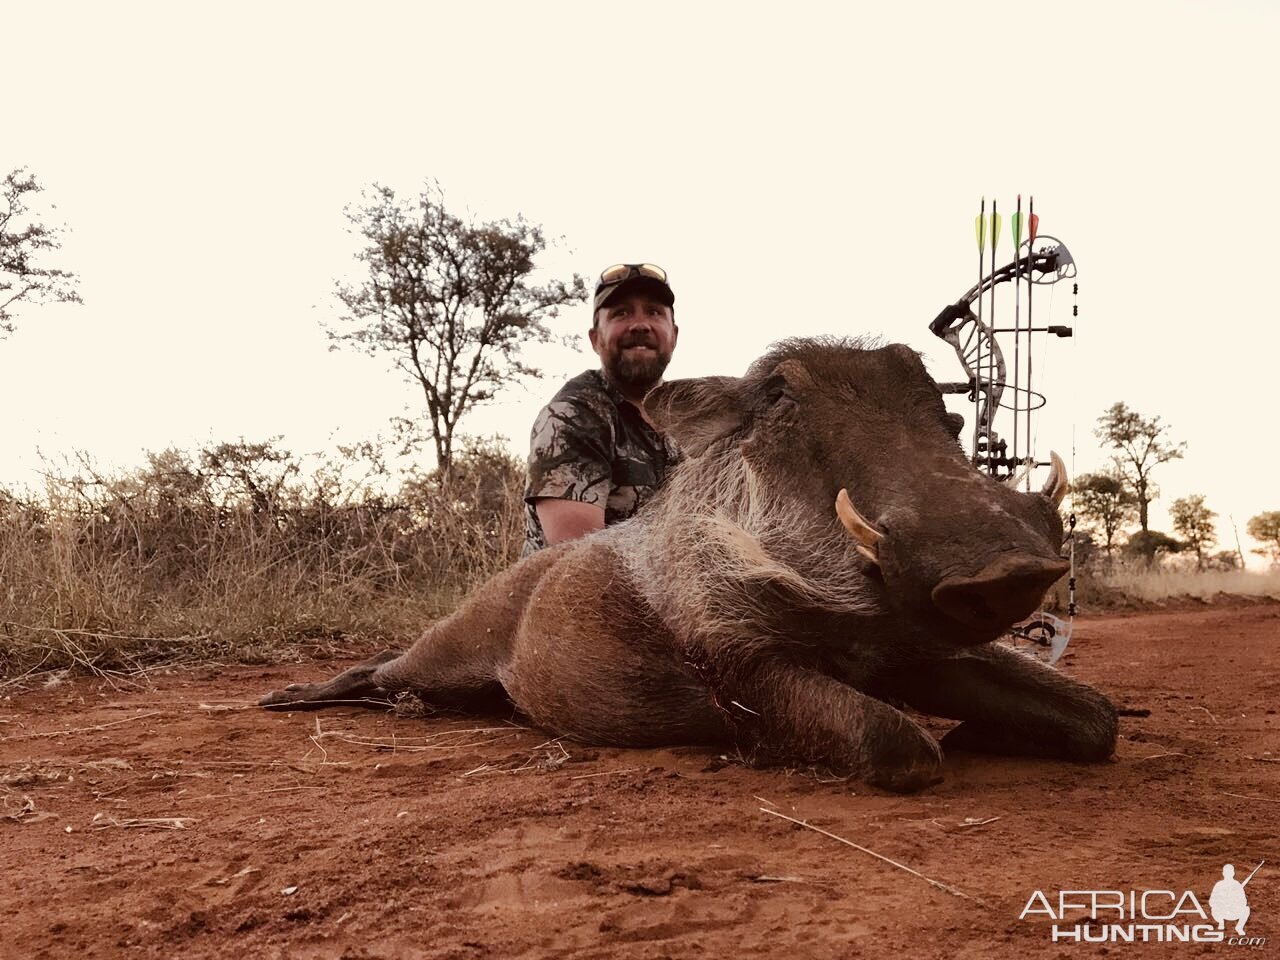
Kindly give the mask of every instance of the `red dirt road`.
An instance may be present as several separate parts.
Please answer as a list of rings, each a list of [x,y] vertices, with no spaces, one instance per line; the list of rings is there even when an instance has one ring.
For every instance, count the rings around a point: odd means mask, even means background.
[[[1124,717],[1115,763],[1088,766],[966,755],[947,757],[945,783],[915,796],[895,796],[857,784],[824,782],[811,771],[752,770],[699,749],[629,750],[589,748],[496,720],[443,715],[422,719],[354,709],[277,715],[242,706],[282,682],[328,676],[346,663],[185,670],[151,676],[140,686],[83,679],[0,698],[0,957],[416,958],[605,957],[1065,957],[1096,954],[1280,956],[1280,605],[1260,605],[1082,620],[1064,669],[1105,689],[1121,707],[1150,709],[1149,717]],[[1246,935],[1268,939],[1264,946],[1053,943],[1048,917],[1018,918],[1033,891],[1042,889],[1056,906],[1058,890],[1192,890],[1204,908],[1226,862],[1243,876],[1266,859],[1247,890],[1252,912]],[[968,900],[830,838],[763,812],[762,808],[807,821],[963,892]]]

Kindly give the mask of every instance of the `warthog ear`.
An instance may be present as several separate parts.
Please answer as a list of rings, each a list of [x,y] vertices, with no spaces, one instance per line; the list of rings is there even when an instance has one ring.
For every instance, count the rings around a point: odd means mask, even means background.
[[[734,431],[742,424],[745,412],[741,396],[741,379],[732,377],[715,376],[711,377],[671,381],[657,386],[646,395],[643,402],[646,413],[659,430],[670,435],[685,455],[695,457],[703,453],[712,442]]]

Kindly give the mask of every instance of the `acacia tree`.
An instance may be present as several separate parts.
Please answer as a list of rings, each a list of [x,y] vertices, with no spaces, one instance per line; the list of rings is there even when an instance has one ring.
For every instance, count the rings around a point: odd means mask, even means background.
[[[1183,543],[1162,532],[1156,531],[1138,531],[1129,537],[1123,548],[1123,552],[1129,556],[1142,559],[1146,566],[1151,567],[1155,562],[1158,555],[1179,553],[1183,548]]]
[[[1260,548],[1253,548],[1252,552],[1269,558],[1273,564],[1280,565],[1280,511],[1268,511],[1250,518],[1245,527],[1249,535],[1263,544]]]
[[[361,205],[344,210],[353,229],[367,243],[357,256],[367,268],[367,277],[358,285],[337,284],[337,295],[347,309],[342,330],[329,330],[330,337],[373,354],[389,354],[402,372],[423,391],[439,469],[447,476],[452,462],[455,427],[464,414],[508,382],[540,373],[520,359],[522,348],[530,342],[548,342],[552,335],[547,323],[561,307],[586,300],[585,281],[575,273],[569,282],[553,280],[539,287],[531,282],[537,256],[547,247],[541,228],[519,217],[479,223],[449,213],[438,185],[428,184],[414,200],[399,199],[391,189],[375,184],[365,195]]]
[[[1158,496],[1158,490],[1149,478],[1153,467],[1170,460],[1183,458],[1185,443],[1172,443],[1167,436],[1168,427],[1161,424],[1159,417],[1145,418],[1122,402],[1117,402],[1099,418],[1095,434],[1108,445],[1119,452],[1114,458],[1116,466],[1132,490],[1138,506],[1140,528],[1145,533],[1149,531],[1149,503]]]
[[[75,288],[78,278],[70,272],[41,265],[38,261],[42,252],[60,248],[59,228],[47,226],[32,219],[28,205],[28,196],[42,191],[34,176],[21,167],[7,174],[0,189],[0,253],[0,338],[14,331],[14,308],[20,302],[82,302]]]
[[[1089,473],[1076,478],[1072,486],[1073,505],[1076,510],[1093,528],[1102,531],[1107,559],[1111,560],[1116,536],[1124,525],[1132,521],[1136,515],[1136,498],[1129,489],[1122,475],[1116,470],[1107,472]]]
[[[1206,506],[1204,495],[1193,495],[1174,500],[1170,508],[1170,514],[1174,528],[1183,538],[1185,545],[1193,549],[1196,554],[1198,570],[1203,569],[1206,549],[1213,546],[1217,540],[1214,522],[1217,514]]]

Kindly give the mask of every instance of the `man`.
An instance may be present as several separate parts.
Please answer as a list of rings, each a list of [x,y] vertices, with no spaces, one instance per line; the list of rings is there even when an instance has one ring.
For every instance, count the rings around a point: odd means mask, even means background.
[[[532,430],[526,490],[526,555],[546,546],[580,537],[632,516],[660,487],[679,456],[673,444],[648,423],[640,403],[647,392],[660,383],[677,341],[678,329],[674,321],[674,297],[664,270],[651,264],[619,264],[605,269],[595,288],[590,342],[602,365],[572,378],[538,414]]]

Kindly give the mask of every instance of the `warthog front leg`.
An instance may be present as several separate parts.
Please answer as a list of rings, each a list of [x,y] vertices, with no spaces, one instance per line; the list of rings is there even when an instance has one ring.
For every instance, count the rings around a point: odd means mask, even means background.
[[[267,708],[292,710],[315,709],[344,702],[387,699],[387,692],[374,679],[375,672],[383,665],[397,659],[399,654],[388,650],[321,683],[291,684],[281,690],[272,691],[259,700],[259,705]]]
[[[718,689],[719,700],[735,719],[740,730],[753,737],[766,752],[783,761],[800,760],[829,767],[833,772],[851,774],[873,785],[900,792],[916,791],[941,780],[942,753],[936,740],[898,709],[813,669],[785,663],[771,663],[732,683],[732,699]]]
[[[924,712],[964,721],[942,739],[943,748],[1012,755],[1037,756],[1081,761],[1103,761],[1113,753],[1118,729],[1115,707],[1102,693],[1087,685],[1071,679],[1031,657],[999,644],[991,644],[967,650],[951,659],[909,665],[887,680],[885,690]]]

